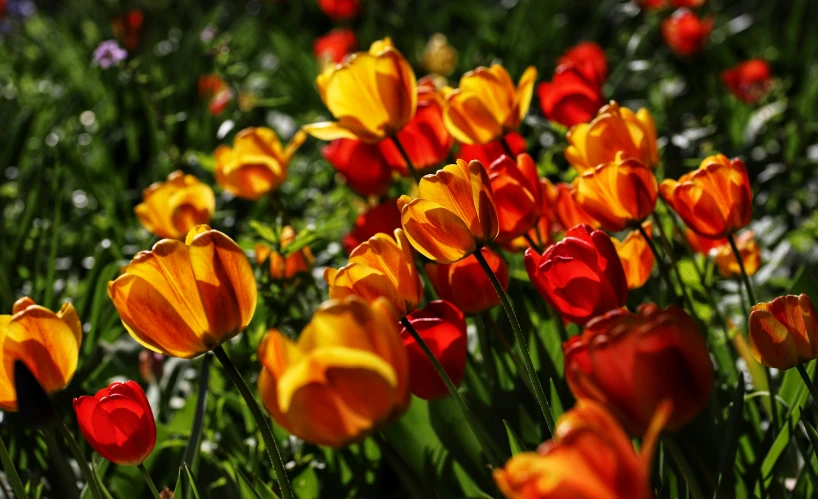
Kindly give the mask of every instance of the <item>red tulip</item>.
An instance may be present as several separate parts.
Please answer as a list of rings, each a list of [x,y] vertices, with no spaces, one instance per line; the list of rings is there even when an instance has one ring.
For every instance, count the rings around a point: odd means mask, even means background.
[[[409,314],[406,318],[435,355],[454,384],[458,387],[465,373],[467,350],[466,322],[463,313],[452,304],[441,299],[430,303],[422,309],[418,309]],[[426,355],[404,326],[401,330],[401,336],[408,355],[410,378],[410,389],[413,394],[425,400],[432,400],[448,394],[448,390]]]
[[[111,21],[111,25],[114,32],[117,37],[128,51],[134,51],[140,46],[143,36],[143,27],[144,17],[142,11],[138,9],[135,9],[124,13]],[[0,13],[2,13],[2,7],[0,7]]]
[[[318,0],[319,7],[327,16],[335,20],[346,20],[357,16],[361,10],[361,0]]]
[[[542,212],[543,198],[542,188],[535,163],[529,155],[524,153],[517,156],[516,162],[504,154],[490,166],[488,171],[495,203],[500,230],[496,240],[499,244],[506,243],[519,236],[523,235],[536,224]]]
[[[751,104],[758,102],[769,90],[771,86],[772,78],[771,71],[768,63],[763,59],[753,59],[741,63],[723,72],[722,77],[724,84],[731,93],[740,100],[746,103]]]
[[[356,48],[357,44],[357,38],[355,34],[352,30],[344,28],[338,28],[315,40],[314,45],[314,54],[319,61],[328,61],[334,63],[338,63],[342,62],[346,55],[353,52]]]
[[[593,229],[583,224],[568,230],[564,239],[550,247],[541,255],[530,249],[526,251],[524,260],[526,269],[533,284],[547,302],[559,312],[561,316],[570,321],[583,325],[593,318],[613,309],[623,307],[626,301],[628,290],[626,277],[620,259],[610,238],[605,232]]]
[[[360,244],[378,233],[393,234],[395,229],[401,228],[401,216],[395,199],[388,199],[377,206],[369,208],[366,212],[362,213],[357,217],[354,228],[347,234],[343,238],[342,243],[348,254]]]
[[[473,145],[461,144],[459,152],[455,155],[456,159],[462,159],[467,162],[474,160],[480,161],[484,165],[489,165],[498,159],[503,155],[508,153],[501,141],[496,141],[483,145]],[[522,135],[516,132],[505,135],[505,141],[511,149],[515,156],[526,152],[526,142]]]
[[[227,84],[219,75],[213,73],[200,76],[198,82],[198,91],[200,99],[208,102],[208,109],[211,115],[215,116],[221,114],[227,107],[233,96],[231,89]]]
[[[543,82],[537,87],[537,91],[542,111],[547,119],[568,127],[581,123],[590,122],[596,115],[598,110],[605,104],[594,68],[590,63],[568,63],[558,67],[551,82]]]
[[[662,33],[666,43],[673,52],[680,56],[689,56],[701,51],[704,47],[710,34],[712,27],[712,19],[700,19],[692,12],[684,7],[676,11],[662,23]]]
[[[142,388],[135,381],[128,381],[124,383],[116,382],[98,391],[95,396],[82,396],[73,400],[73,406],[77,416],[81,432],[94,450],[107,459],[117,464],[129,466],[139,465],[150,455],[154,448],[156,440],[156,427],[151,408]]]
[[[582,42],[570,48],[558,59],[557,64],[559,66],[572,63],[578,65],[590,65],[595,75],[594,82],[601,86],[607,79],[608,66],[606,57],[603,49],[596,42]]]
[[[555,220],[561,225],[564,231],[580,224],[584,224],[596,229],[600,228],[601,224],[589,214],[584,209],[575,199],[573,194],[576,189],[572,184],[560,183],[553,186],[550,196]]]
[[[322,155],[338,172],[342,174],[351,189],[364,196],[385,194],[392,182],[392,171],[382,155],[377,145],[369,144],[353,139],[342,138],[334,140],[322,149]]]
[[[467,315],[473,315],[493,307],[500,303],[500,299],[487,276],[474,255],[470,255],[466,258],[452,264],[427,263],[425,269],[435,291],[439,297],[454,304]],[[482,254],[497,277],[503,289],[507,291],[509,279],[508,267],[502,257],[487,247],[482,247]]]

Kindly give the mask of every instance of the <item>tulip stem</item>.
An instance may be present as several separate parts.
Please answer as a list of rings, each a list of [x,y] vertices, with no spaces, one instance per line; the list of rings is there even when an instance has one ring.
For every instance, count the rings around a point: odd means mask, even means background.
[[[526,233],[524,236],[525,240],[527,241],[531,248],[535,250],[536,252],[541,254],[543,251],[540,244],[537,244],[534,240],[530,235]]]
[[[729,234],[727,238],[740,269],[743,282],[746,288],[749,300],[749,307],[751,307],[757,303],[751,282],[747,273],[739,250],[736,244],[733,234]]]
[[[661,221],[654,211],[653,216],[654,221],[658,228],[663,247],[671,263],[680,286],[683,300],[688,308],[691,314],[696,318],[697,322],[702,323],[694,309],[692,300],[689,295],[687,288],[684,282],[675,257],[672,250]]]
[[[295,499],[285,471],[283,460],[269,426],[256,400],[241,375],[221,345],[212,350],[224,368],[225,372],[237,388],[244,399],[262,435],[268,455],[273,464],[274,472],[284,499]]]
[[[415,340],[424,352],[443,381],[447,388],[470,427],[475,436],[478,440],[491,465],[496,468],[502,465],[501,461],[490,437],[487,432],[472,414],[458,390],[433,352],[408,319],[404,318],[400,322]]]
[[[96,499],[104,499],[101,491],[88,462],[85,458],[79,446],[73,436],[71,432],[65,424],[61,417],[55,411],[56,427],[67,443],[76,461],[91,492],[91,495]]]
[[[670,279],[666,264],[662,255],[658,251],[652,239],[641,224],[637,226],[637,228],[653,254],[660,271],[661,276],[675,297],[675,287]]]
[[[535,397],[545,419],[549,431],[553,436],[555,424],[551,410],[546,397],[541,383],[534,368],[526,342],[519,323],[513,309],[510,301],[501,284],[483,255],[481,251],[477,250],[474,254],[493,286],[501,301],[502,305],[512,327],[520,354],[523,365],[534,389]]]
[[[1,438],[0,440],[0,460],[2,464],[10,483],[16,497],[20,499],[27,499],[27,495],[24,486],[9,454],[7,448]]]
[[[799,364],[795,366],[798,371],[809,391],[814,405],[818,410],[818,391],[812,381],[803,364]]]
[[[504,136],[502,137],[501,137],[500,141],[504,149],[506,154],[513,160],[517,159],[513,152],[512,149],[506,140],[505,136]],[[487,169],[487,164],[486,167]]]
[[[162,499],[147,469],[145,468],[144,463],[139,463],[137,467],[143,476],[152,493],[153,497],[156,499]]]
[[[421,177],[415,167],[410,158],[408,154],[400,142],[396,135],[391,137],[391,139],[403,158],[406,163],[409,170],[416,183],[419,184],[421,179]]]

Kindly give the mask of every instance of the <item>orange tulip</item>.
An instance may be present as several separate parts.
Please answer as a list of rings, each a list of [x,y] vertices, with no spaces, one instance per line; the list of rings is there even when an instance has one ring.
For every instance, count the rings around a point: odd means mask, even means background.
[[[754,239],[754,232],[748,231],[735,238],[735,242],[741,256],[744,268],[748,276],[752,276],[757,271],[761,264],[761,250],[758,244]],[[720,275],[725,278],[741,276],[741,270],[736,259],[731,247],[729,243],[719,247],[714,258],[715,263],[719,270]]]
[[[589,322],[580,336],[575,336],[563,345],[567,384],[576,398],[595,400],[606,405],[617,417],[625,428],[633,435],[643,435],[648,428],[651,418],[662,404],[670,401],[673,410],[668,422],[668,429],[676,430],[693,420],[707,404],[713,388],[714,374],[706,343],[695,322],[680,308],[672,306],[663,310],[652,304],[643,304],[635,314],[623,309],[613,310]]]
[[[309,272],[314,262],[314,258],[310,249],[307,245],[285,257],[265,244],[258,243],[255,247],[256,259],[258,265],[262,265],[269,260],[269,265],[270,277],[275,280],[288,280],[300,274]],[[280,249],[285,250],[292,242],[295,238],[296,234],[294,230],[291,226],[285,226],[282,230],[280,240]]]
[[[263,367],[259,377],[258,388],[267,411],[278,424],[294,435],[319,445],[339,447],[360,441],[403,413],[408,407],[410,400],[407,354],[397,328],[397,321],[385,299],[375,300],[371,306],[356,296],[350,296],[343,300],[331,300],[321,306],[295,342],[276,330],[269,331],[260,343],[258,355]]]
[[[368,52],[358,52],[348,57],[344,63],[329,68],[319,75],[316,81],[321,98],[329,110],[338,121],[318,123],[304,126],[303,131],[321,140],[331,140],[343,138],[355,138],[368,143],[374,143],[397,134],[415,115],[417,103],[417,84],[413,70],[402,54],[395,49],[389,37],[372,44]]]
[[[306,137],[304,133],[297,132],[286,147],[283,147],[274,131],[268,128],[259,127],[255,128],[250,127],[241,131],[235,136],[233,148],[225,145],[219,146],[214,153],[216,164],[215,169],[216,181],[225,190],[245,199],[256,200],[277,189],[286,179],[287,167],[296,150],[300,147]]]
[[[474,315],[494,307],[500,304],[500,299],[491,282],[473,254],[459,261],[452,264],[427,263],[425,269],[430,282],[439,297],[454,304],[464,313],[468,315]],[[484,247],[480,251],[499,281],[503,290],[507,292],[509,281],[509,274],[508,267],[504,259],[488,247]]]
[[[617,239],[613,237],[611,238],[621,261],[626,277],[628,289],[637,289],[643,286],[650,276],[655,262],[655,258],[647,242],[638,230],[633,230],[621,242]],[[645,222],[644,226],[646,233],[650,235],[652,230],[652,226],[651,222]]]
[[[458,159],[456,164],[448,165],[433,175],[423,176],[418,187],[418,198],[412,199],[404,194],[398,200],[403,228],[410,243],[424,256],[439,263],[452,263],[462,259],[494,240],[500,230],[489,178],[482,164],[476,161],[468,163]]]
[[[574,408],[564,414],[557,423],[553,440],[542,444],[536,452],[526,452],[515,455],[501,468],[493,472],[494,479],[503,495],[510,499],[533,499],[564,498],[587,499],[610,498],[650,499],[654,497],[650,481],[652,456],[657,436],[666,422],[668,406],[663,406],[653,418],[650,433],[645,436],[640,447],[640,455],[636,454],[630,439],[616,420],[601,404],[588,400],[579,400]]]
[[[184,243],[176,240],[164,239],[155,244],[151,250],[138,253],[118,279],[108,282],[108,294],[117,310],[124,326],[135,340],[147,348],[173,357],[192,358],[215,348],[241,332],[249,323],[256,307],[257,291],[252,268],[242,249],[229,237],[205,225],[199,225],[190,230]]]
[[[739,159],[728,160],[724,155],[719,154],[704,159],[699,168],[682,176],[678,182],[670,179],[664,180],[660,185],[660,193],[689,228],[701,236],[713,239],[724,238],[749,224],[752,218],[752,192],[749,179],[744,163]]]
[[[516,162],[507,156],[502,156],[491,165],[488,172],[497,212],[499,227],[499,233],[496,239],[499,243],[506,243],[519,236],[524,234],[533,227],[540,217],[543,203],[543,195],[542,188],[535,163],[529,154],[517,155]]]
[[[577,202],[587,213],[600,222],[604,229],[614,233],[639,224],[655,210],[658,194],[658,185],[653,172],[633,157],[603,164],[583,172],[574,182],[576,189],[572,194]]]
[[[209,223],[212,216],[215,211],[215,197],[211,188],[192,175],[186,175],[179,171],[175,171],[168,177],[166,182],[158,182],[151,185],[143,191],[143,202],[136,206],[134,211],[142,225],[150,232],[162,238],[178,239],[184,237],[190,229],[196,225]]]
[[[387,298],[401,319],[416,308],[423,296],[421,280],[414,262],[414,257],[411,246],[402,229],[395,229],[395,239],[384,233],[379,233],[359,245],[351,252],[348,265],[339,269],[325,268],[324,277],[329,286],[329,295],[331,299],[340,299],[352,295],[359,296],[370,303],[381,297]]]
[[[463,75],[460,81],[458,89],[451,91],[447,97],[444,113],[444,122],[452,135],[459,141],[465,144],[486,144],[501,138],[506,134],[517,130],[528,111],[532,97],[537,74],[536,70],[532,65],[526,69],[515,88],[510,76],[505,68],[496,64],[488,68],[480,67]]]
[[[622,108],[613,100],[607,105],[602,107],[595,118],[589,123],[583,123],[573,126],[566,135],[569,146],[565,148],[565,158],[580,174],[601,164],[616,161],[623,158],[635,158],[649,168],[654,168],[659,160],[656,143],[656,128],[652,117],[646,109],[640,109],[635,113],[626,108]]]
[[[14,372],[15,361],[19,360],[23,362],[46,392],[53,393],[65,388],[71,380],[77,368],[79,350],[82,342],[82,325],[72,304],[66,302],[57,313],[37,304],[30,297],[23,297],[16,301],[12,308],[12,315],[0,315],[0,348],[2,365],[0,365],[0,410],[17,412],[17,395],[15,387]]]
[[[769,302],[762,302],[752,307],[749,325],[750,346],[753,357],[763,365],[779,369],[788,369],[818,357],[818,316],[810,298],[805,293],[799,296],[791,295],[778,297]]]
[[[718,250],[723,245],[729,245],[729,241],[725,238],[715,239],[706,238],[699,235],[689,229],[685,229],[684,236],[689,245],[694,252],[700,254],[707,256],[714,252],[713,250]]]
[[[585,224],[595,229],[600,229],[601,223],[588,213],[576,200],[574,193],[576,189],[573,185],[564,183],[558,183],[551,192],[551,205],[554,211],[554,216],[557,222],[561,225],[563,230],[567,230],[577,225]]]

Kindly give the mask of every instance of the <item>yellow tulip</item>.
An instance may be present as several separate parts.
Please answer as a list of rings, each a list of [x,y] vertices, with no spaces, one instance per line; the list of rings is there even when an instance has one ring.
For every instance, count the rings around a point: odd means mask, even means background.
[[[529,108],[537,75],[536,69],[532,66],[526,69],[515,88],[510,76],[506,69],[498,64],[488,68],[480,67],[463,75],[459,84],[459,88],[449,92],[444,110],[444,122],[450,133],[459,141],[465,144],[486,144],[502,138],[508,133],[516,131]]]
[[[180,239],[186,235],[188,231],[196,225],[209,223],[212,216],[215,211],[215,197],[212,189],[192,175],[186,175],[179,171],[175,171],[169,175],[166,182],[157,182],[151,185],[143,191],[143,202],[136,206],[134,210],[140,222],[148,231],[162,238]]]
[[[650,276],[655,262],[655,258],[647,242],[638,230],[633,230],[628,233],[625,238],[621,241],[613,237],[611,238],[621,262],[626,278],[629,289],[637,289],[643,286]],[[653,227],[651,222],[647,221],[643,225],[647,234],[650,235]]]
[[[274,420],[292,434],[319,445],[339,447],[360,441],[407,410],[410,401],[407,354],[397,328],[397,319],[386,300],[377,300],[371,305],[356,296],[350,296],[343,300],[332,300],[323,304],[295,342],[276,330],[268,331],[259,347],[259,358],[263,366],[259,377],[258,388],[265,406]]]
[[[36,304],[30,297],[23,297],[13,304],[12,315],[0,315],[0,354],[2,358],[0,365],[0,409],[7,411],[17,411],[17,397],[14,382],[14,362],[20,359],[29,369],[46,392],[53,393],[62,389],[70,382],[77,368],[78,356],[82,340],[82,325],[72,304],[66,302],[59,312],[55,313],[48,309]]]
[[[108,283],[108,294],[117,310],[124,326],[135,340],[147,348],[173,357],[192,358],[215,348],[241,332],[249,323],[256,307],[257,291],[252,268],[242,249],[229,237],[205,225],[199,225],[190,230],[184,243],[176,240],[165,239],[155,244],[152,250],[138,253],[119,278]]]
[[[297,132],[286,147],[283,147],[276,133],[269,128],[260,127],[244,129],[237,134],[232,148],[225,145],[219,146],[214,152],[216,163],[215,169],[216,181],[225,190],[241,198],[255,200],[278,188],[286,179],[288,165],[295,152],[305,140],[306,136],[303,132]]]
[[[314,137],[326,141],[344,138],[357,139],[367,143],[376,143],[397,133],[414,117],[417,105],[417,83],[413,70],[402,54],[396,50],[389,38],[372,43],[369,52],[358,52],[348,57],[343,63],[327,69],[319,75],[316,81],[321,98],[338,122],[323,122],[304,126],[303,130]]]
[[[428,258],[439,263],[453,263],[466,257],[493,241],[499,233],[498,217],[487,172],[479,161],[466,162],[458,159],[456,164],[448,165],[433,175],[423,176],[418,187],[418,198],[413,199],[405,195],[401,196],[398,201],[403,229],[409,241],[415,249]]]
[[[394,239],[385,233],[379,233],[359,245],[351,252],[348,265],[339,269],[325,268],[324,278],[330,286],[329,295],[331,299],[338,299],[353,295],[358,296],[371,303],[380,297],[385,297],[392,305],[400,317],[404,317],[416,308],[423,297],[421,280],[414,261],[412,248],[402,229],[395,229]]]

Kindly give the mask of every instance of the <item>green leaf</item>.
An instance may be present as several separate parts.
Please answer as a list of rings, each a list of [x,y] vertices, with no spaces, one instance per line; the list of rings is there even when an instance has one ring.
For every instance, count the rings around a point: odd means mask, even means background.
[[[815,453],[818,454],[818,432],[810,423],[806,417],[805,419],[805,413],[803,409],[799,407],[799,411],[801,418],[801,420],[806,428],[808,437]]]
[[[730,486],[732,482],[731,478],[726,478],[729,474],[735,462],[736,455],[738,448],[738,442],[741,431],[741,427],[744,405],[744,399],[746,388],[743,379],[739,379],[732,400],[732,406],[724,430],[725,437],[722,446],[722,453],[719,460],[719,468],[717,497],[730,497],[734,492],[734,487]]]
[[[193,492],[195,499],[201,499],[201,495],[199,491],[194,478],[186,462],[183,466],[191,488]]]
[[[512,456],[525,451],[526,450],[524,445],[507,421],[503,420],[506,430],[508,438],[509,444],[510,449]]]
[[[233,469],[237,478],[236,481],[240,491],[241,491],[241,496],[246,498],[251,497],[258,499],[263,499],[263,496],[259,493],[246,475],[237,467],[233,467]]]
[[[558,421],[564,412],[563,406],[553,378],[549,379],[550,387],[550,394],[551,410],[555,421]]]

